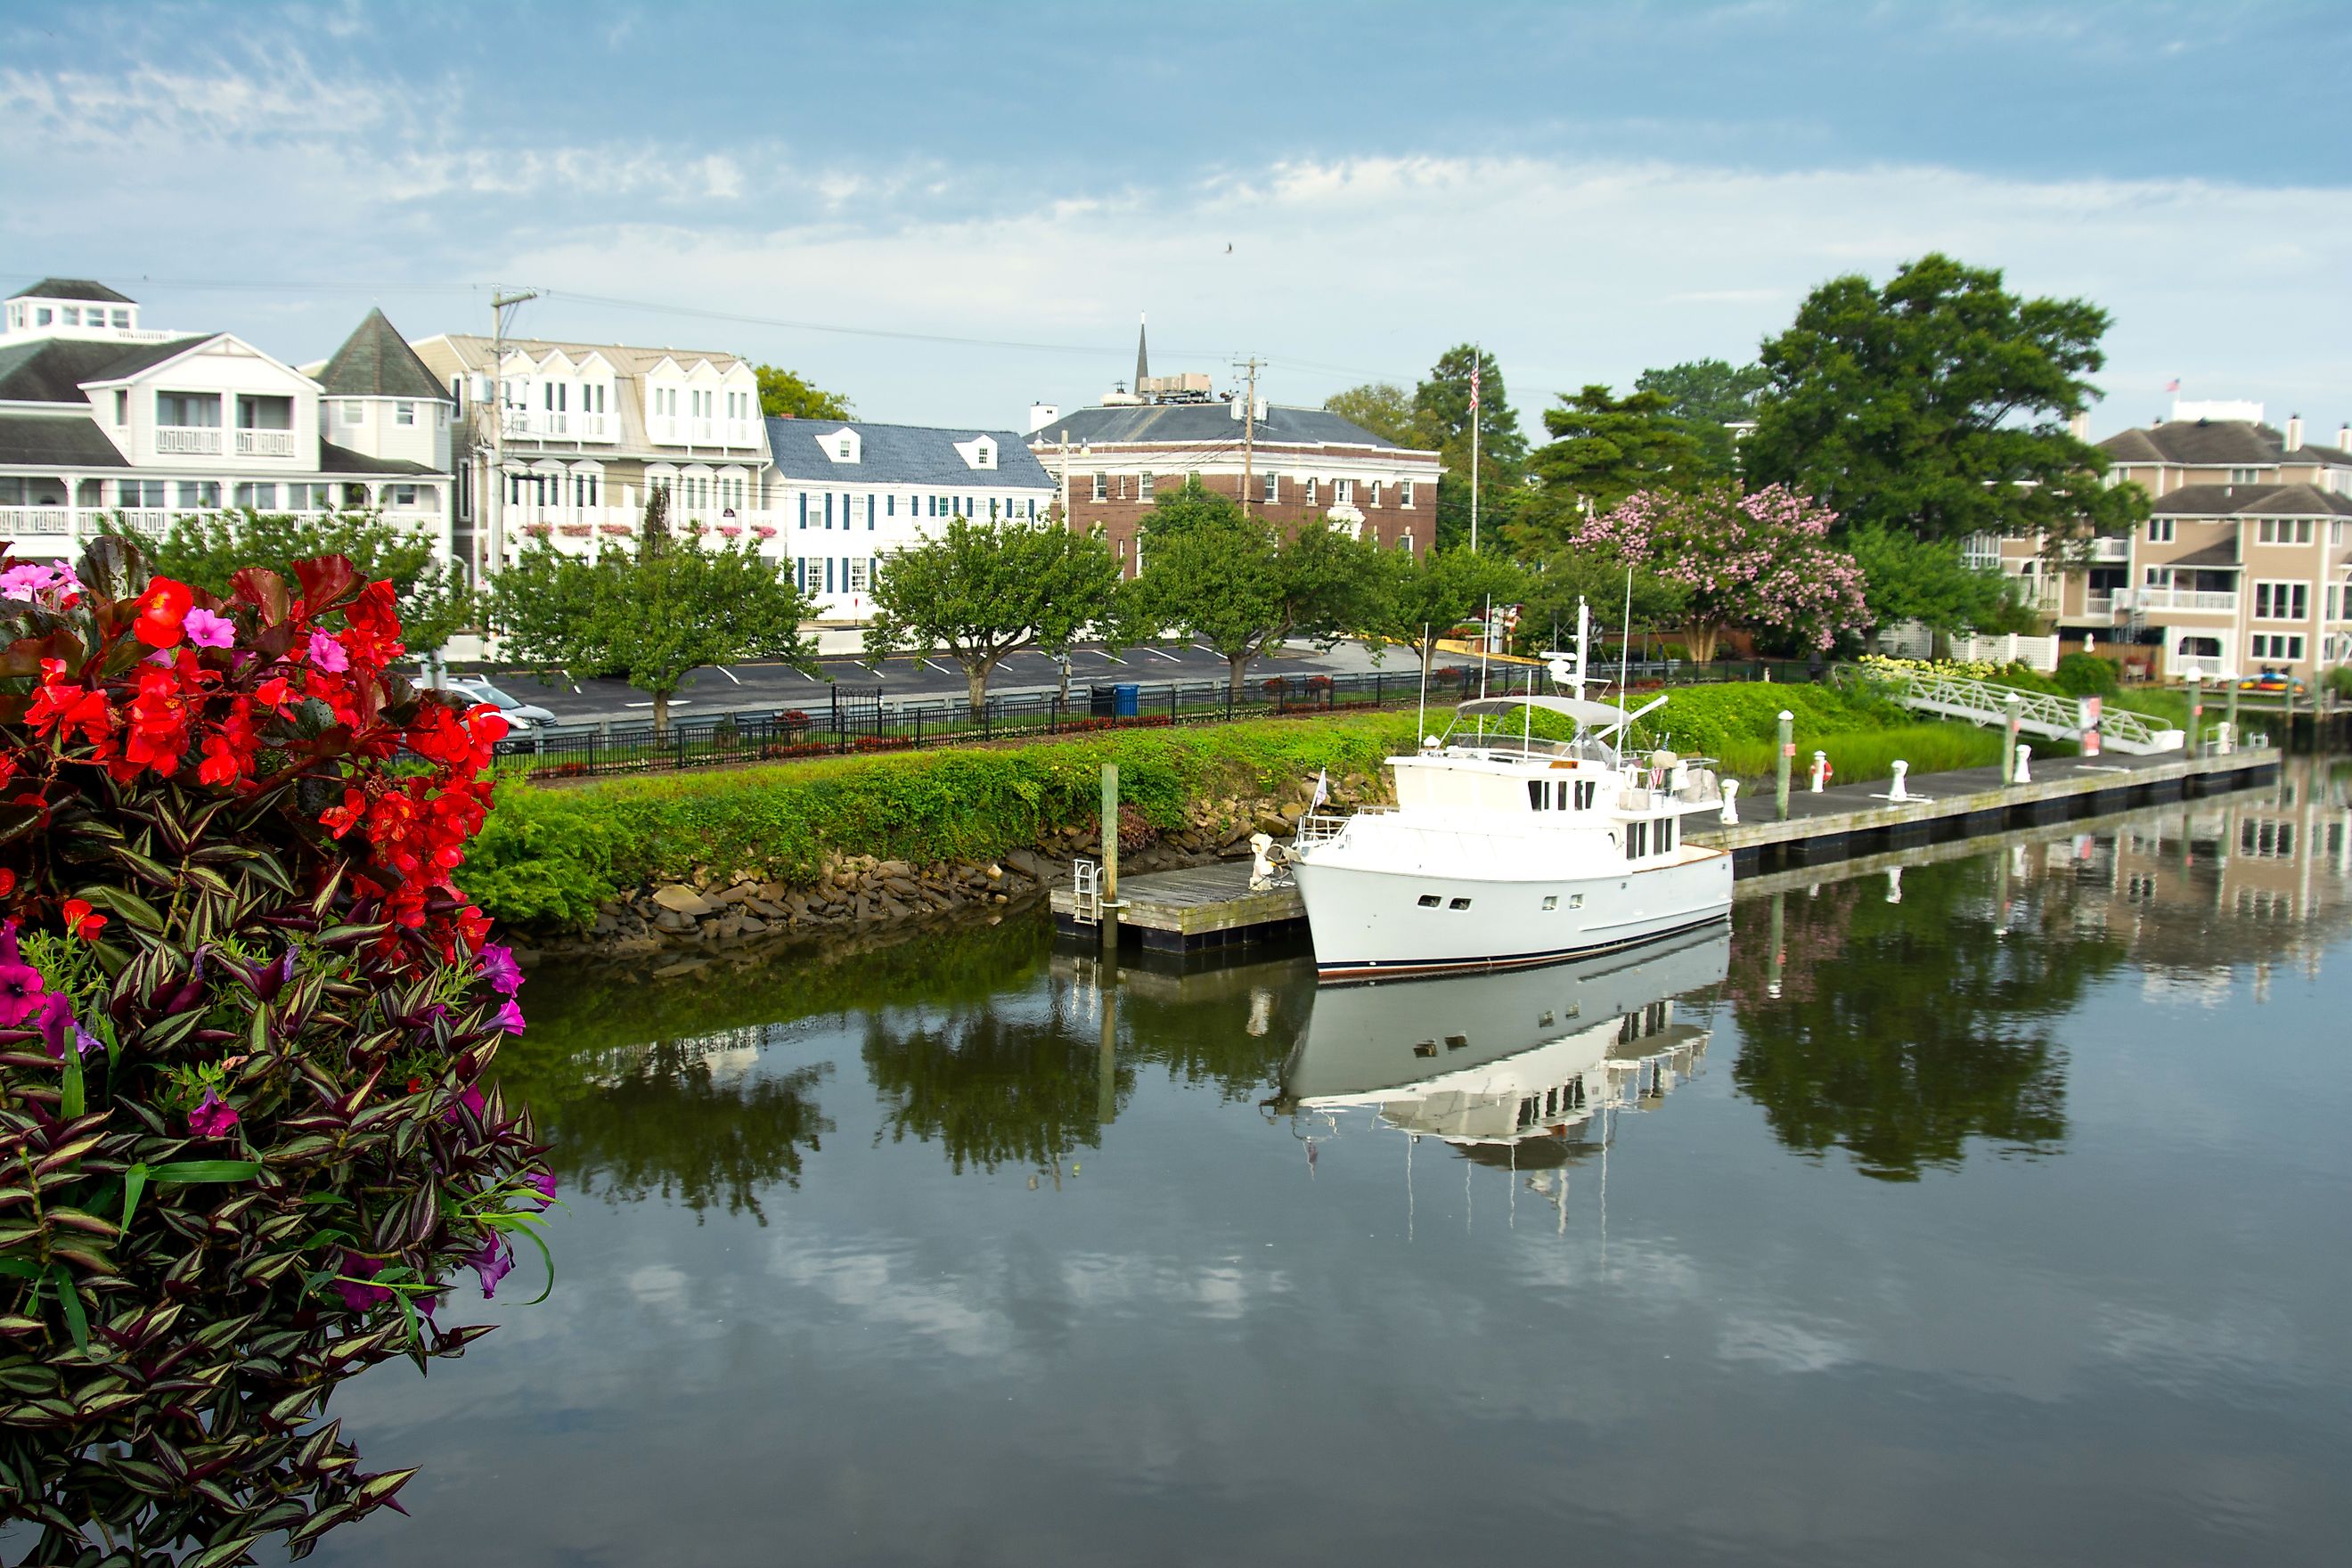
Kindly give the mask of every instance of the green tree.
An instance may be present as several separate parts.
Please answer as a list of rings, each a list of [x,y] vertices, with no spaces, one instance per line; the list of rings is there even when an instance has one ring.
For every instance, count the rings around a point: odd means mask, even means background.
[[[1376,655],[1392,642],[1412,647],[1424,671],[1430,667],[1436,640],[1460,623],[1484,616],[1487,605],[1518,602],[1525,590],[1526,577],[1508,559],[1488,552],[1472,552],[1465,546],[1416,552],[1394,550],[1379,552],[1360,632]]]
[[[765,416],[828,420],[847,420],[854,417],[851,403],[845,396],[820,389],[793,371],[762,363],[754,367],[762,413]]]
[[[1674,415],[1664,393],[1638,390],[1618,399],[1606,385],[1589,384],[1577,393],[1561,395],[1559,405],[1544,412],[1544,424],[1555,439],[1536,450],[1528,465],[1541,485],[1515,521],[1513,540],[1523,551],[1549,552],[1575,533],[1589,516],[1605,512],[1639,490],[1687,489],[1708,477],[1710,467],[1687,423]]]
[[[1699,444],[1703,458],[1717,476],[1729,475],[1737,469],[1738,441],[1730,426],[1754,421],[1758,398],[1769,382],[1768,372],[1758,363],[1736,366],[1719,359],[1706,359],[1643,371],[1635,383],[1635,391],[1656,393],[1666,398],[1668,414],[1682,421]]]
[[[159,542],[109,522],[107,530],[133,539],[158,574],[186,582],[225,597],[230,593],[232,574],[247,566],[267,567],[291,583],[293,561],[334,553],[348,556],[363,580],[389,579],[394,584],[405,645],[414,654],[431,654],[473,621],[477,605],[458,567],[436,560],[433,540],[388,521],[378,511],[359,510],[312,516],[247,510],[178,516]]]
[[[1478,481],[1481,541],[1486,543],[1489,529],[1499,541],[1524,493],[1523,478],[1528,447],[1517,414],[1509,403],[1503,375],[1494,356],[1463,343],[1446,352],[1415,389],[1413,401],[1422,444],[1433,444],[1442,456],[1445,477],[1438,488],[1434,542],[1448,549],[1468,539],[1471,512],[1471,382],[1474,364],[1478,370]]]
[[[1844,545],[1863,571],[1873,624],[1883,629],[1914,618],[1935,631],[1950,632],[1971,628],[1987,634],[2029,628],[2032,621],[2000,571],[1969,566],[1958,541],[1927,539],[1877,523],[1845,531]]]
[[[1131,629],[1127,640],[1140,641],[1164,627],[1177,627],[1205,644],[1229,661],[1229,690],[1239,696],[1249,663],[1293,635],[1328,644],[1359,631],[1368,612],[1376,564],[1370,558],[1375,549],[1321,518],[1311,519],[1286,540],[1264,520],[1244,514],[1237,503],[1189,479],[1182,489],[1160,500],[1142,526],[1143,574],[1124,591],[1121,617]]]
[[[1517,652],[1537,654],[1564,647],[1572,637],[1580,600],[1589,606],[1593,641],[1590,660],[1593,674],[1601,675],[1602,637],[1630,635],[1638,630],[1680,627],[1689,603],[1689,591],[1644,567],[1631,568],[1629,604],[1629,567],[1612,552],[1562,547],[1529,572],[1516,642]]]
[[[1412,393],[1392,383],[1367,383],[1333,395],[1325,403],[1323,408],[1402,447],[1421,448],[1426,436]]]
[[[1032,647],[1064,653],[1083,626],[1108,622],[1118,584],[1118,566],[1100,537],[1079,535],[1055,521],[980,524],[957,516],[940,534],[885,560],[872,591],[876,613],[864,636],[867,654],[877,659],[896,649],[946,650],[966,673],[971,708],[976,714],[985,706],[987,681],[1004,658]]]
[[[677,539],[667,525],[667,491],[657,488],[649,498],[636,552],[611,551],[591,560],[558,552],[543,540],[535,542],[489,586],[493,618],[511,656],[541,670],[570,668],[614,671],[652,696],[655,733],[667,734],[671,698],[695,668],[755,658],[781,658],[813,669],[814,645],[800,630],[816,605],[747,541],[711,550],[697,535]]]
[[[2004,289],[2000,272],[1932,254],[1906,265],[1881,289],[1858,274],[1832,279],[1812,291],[1787,331],[1763,344],[1761,360],[1771,379],[1741,459],[1751,484],[1782,483],[1838,510],[1849,529],[1879,525],[1933,540],[1959,540],[1975,533],[2047,535],[2056,554],[2076,553],[2095,533],[2127,529],[2146,516],[2147,498],[2137,487],[2105,488],[2105,455],[2071,434],[2066,424],[2098,393],[2086,377],[2102,368],[2108,313],[2087,300],[2020,297]]]

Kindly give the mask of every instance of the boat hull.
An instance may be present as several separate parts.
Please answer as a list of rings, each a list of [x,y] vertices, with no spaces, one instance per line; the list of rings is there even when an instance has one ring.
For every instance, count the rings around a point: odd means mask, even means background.
[[[1543,866],[1538,854],[1507,875],[1436,875],[1318,858],[1299,860],[1292,868],[1307,913],[1319,979],[1330,981],[1521,967],[1619,952],[1722,921],[1730,910],[1733,858],[1720,850],[1689,849],[1674,860],[1597,875]]]

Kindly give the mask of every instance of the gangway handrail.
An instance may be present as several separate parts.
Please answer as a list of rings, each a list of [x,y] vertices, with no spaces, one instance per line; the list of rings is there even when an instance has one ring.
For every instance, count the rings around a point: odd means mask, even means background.
[[[2079,740],[2084,734],[2078,700],[1969,678],[1909,670],[1864,670],[1862,679],[1884,689],[1891,699],[1903,706],[1987,726],[2005,724],[2012,698],[2018,700],[2020,730],[2053,739]],[[2146,754],[2182,750],[2186,740],[2181,731],[2151,723],[2146,716],[2120,709],[2105,709],[2096,725],[2103,745],[2123,753]]]

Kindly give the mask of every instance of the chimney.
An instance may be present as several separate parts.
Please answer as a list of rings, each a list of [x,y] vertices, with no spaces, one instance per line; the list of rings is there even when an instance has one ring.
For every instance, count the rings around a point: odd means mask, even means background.
[[[2337,439],[2337,447],[2340,451],[2352,453],[2352,423],[2340,426]]]
[[[2289,453],[2299,451],[2304,444],[2304,426],[2302,416],[2297,413],[2290,415],[2286,424],[2284,443],[2284,451]]]
[[[1058,417],[1059,410],[1056,405],[1033,402],[1029,409],[1028,433],[1034,434]]]
[[[2077,441],[2088,443],[2089,436],[2089,426],[2087,411],[2076,412],[2069,418],[2068,426],[2070,436]]]

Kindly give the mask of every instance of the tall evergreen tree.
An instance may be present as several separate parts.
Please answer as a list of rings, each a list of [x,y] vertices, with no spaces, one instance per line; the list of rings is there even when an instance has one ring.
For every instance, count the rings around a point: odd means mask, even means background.
[[[1447,350],[1415,389],[1413,401],[1419,427],[1441,453],[1445,475],[1439,487],[1435,532],[1438,546],[1448,549],[1467,542],[1471,511],[1472,369],[1477,368],[1479,482],[1482,544],[1497,544],[1519,498],[1528,447],[1495,357],[1467,343]],[[1490,525],[1496,530],[1491,540],[1486,533]]]

